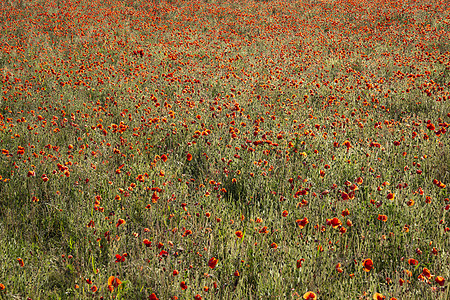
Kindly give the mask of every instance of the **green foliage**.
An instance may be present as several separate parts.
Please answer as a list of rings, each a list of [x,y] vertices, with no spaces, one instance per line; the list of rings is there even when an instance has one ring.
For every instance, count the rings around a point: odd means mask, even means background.
[[[0,56],[0,299],[145,299],[154,293],[160,299],[247,299],[298,299],[311,290],[320,299],[372,299],[376,292],[399,299],[448,299],[450,230],[448,225],[450,148],[448,137],[450,118],[448,64],[448,4],[433,0],[426,5],[404,0],[400,8],[395,1],[327,1],[305,0],[293,2],[259,1],[56,1],[10,1],[1,8]],[[364,271],[363,260],[372,259],[373,269]],[[214,269],[207,265],[212,256],[219,260]],[[445,280],[443,287],[437,283],[441,275]]]

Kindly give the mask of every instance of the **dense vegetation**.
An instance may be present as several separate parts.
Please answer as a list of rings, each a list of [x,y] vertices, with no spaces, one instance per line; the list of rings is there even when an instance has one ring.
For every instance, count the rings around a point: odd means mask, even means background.
[[[299,299],[449,299],[450,256],[449,199],[450,146],[448,128],[450,121],[450,7],[449,1],[415,0],[186,1],[4,0],[0,9],[0,266],[0,299]]]

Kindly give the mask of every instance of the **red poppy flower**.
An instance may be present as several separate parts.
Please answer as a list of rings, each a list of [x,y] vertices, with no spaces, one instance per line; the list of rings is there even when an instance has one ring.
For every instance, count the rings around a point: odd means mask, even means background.
[[[151,245],[151,241],[147,240],[149,239],[144,239],[143,242],[147,247],[150,247]]]
[[[282,216],[285,217],[287,217],[289,213],[287,212],[289,211],[285,210],[282,212]]]
[[[352,148],[352,146],[350,142],[351,141],[345,140],[347,141],[344,141],[343,145],[346,146],[348,152],[349,148]]]
[[[429,279],[432,277],[431,272],[428,270],[430,269],[424,268],[422,274]]]
[[[387,216],[385,215],[381,215],[379,214],[377,219],[384,222],[387,222]]]
[[[239,271],[236,270],[233,275],[236,277],[239,277],[240,275]]]
[[[411,265],[417,265],[418,263],[419,262],[415,259],[412,258],[408,259],[408,264]]]
[[[238,238],[243,238],[243,232],[241,231],[236,231],[235,233]]]
[[[328,225],[330,225],[334,228],[336,228],[342,225],[342,223],[339,219],[335,217],[336,218],[331,219],[329,222],[330,224]]]
[[[190,161],[191,161],[193,157],[189,152],[187,155],[187,160]]]
[[[97,292],[98,289],[96,285],[95,285],[91,287],[91,291],[94,293]]]
[[[45,182],[47,182],[49,179],[44,173],[41,177],[41,179]]]
[[[373,261],[370,259],[365,259],[363,262],[363,266],[365,271],[368,272],[373,268]]]
[[[194,298],[194,300],[201,300],[202,298],[198,293]]]
[[[209,260],[208,265],[211,269],[214,269],[216,266],[218,262],[218,261],[219,260],[214,257],[213,257]]]
[[[111,292],[120,285],[122,284],[121,279],[120,281],[117,277],[111,276],[108,279],[108,287]]]
[[[159,300],[159,297],[158,299],[155,293],[152,293],[149,297],[150,300]]]
[[[435,282],[441,286],[443,286],[445,282],[445,279],[441,276],[436,276],[435,278]]]
[[[303,219],[298,219],[296,222],[300,229],[303,229],[309,222],[307,218],[306,217]]]
[[[395,194],[391,193],[388,193],[387,198],[389,200],[394,200],[395,198]]]
[[[278,245],[274,242],[269,246],[273,249],[277,249]]]
[[[182,281],[180,284],[180,286],[182,290],[186,290],[188,288],[185,282],[186,281]]]
[[[302,262],[305,260],[303,258],[299,260],[297,260],[297,265],[296,263],[297,268],[303,267],[302,266]]]
[[[120,219],[119,219],[116,225],[116,227],[118,227],[126,222],[124,221],[126,220]]]
[[[127,253],[123,253],[122,256],[118,254],[115,255],[116,259],[115,263],[116,261],[116,263],[119,262],[124,262],[126,258],[128,255]]]
[[[345,201],[349,200],[350,199],[349,195],[345,192],[342,192],[341,195],[342,199]]]
[[[24,267],[24,262],[21,258],[17,258],[18,264],[19,262],[20,267]]]
[[[362,177],[358,177],[356,180],[356,182],[358,185],[362,185],[363,181],[363,178]]]

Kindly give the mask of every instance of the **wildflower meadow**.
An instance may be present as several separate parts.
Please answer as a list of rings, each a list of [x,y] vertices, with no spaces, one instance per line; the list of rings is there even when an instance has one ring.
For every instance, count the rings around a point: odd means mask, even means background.
[[[292,1],[222,0],[88,0],[0,0],[0,299],[449,299],[450,257],[449,190],[450,172],[450,1],[440,0],[299,0]]]

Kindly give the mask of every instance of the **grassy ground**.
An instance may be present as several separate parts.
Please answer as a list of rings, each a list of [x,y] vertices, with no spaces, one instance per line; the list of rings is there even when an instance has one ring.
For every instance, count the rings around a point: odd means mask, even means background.
[[[450,146],[448,135],[450,119],[450,5],[443,1],[356,1],[137,1],[67,1],[5,0],[0,11],[0,149],[0,299],[302,299],[309,290],[319,299],[448,299],[450,270],[449,192]]]

